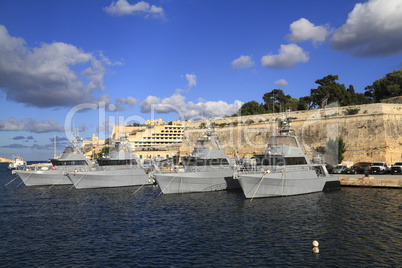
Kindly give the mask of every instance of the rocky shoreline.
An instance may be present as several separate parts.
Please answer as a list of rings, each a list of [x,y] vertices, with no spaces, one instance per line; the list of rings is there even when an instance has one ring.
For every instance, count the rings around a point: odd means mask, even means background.
[[[7,158],[1,158],[0,156],[0,163],[7,163],[12,162],[12,160]]]

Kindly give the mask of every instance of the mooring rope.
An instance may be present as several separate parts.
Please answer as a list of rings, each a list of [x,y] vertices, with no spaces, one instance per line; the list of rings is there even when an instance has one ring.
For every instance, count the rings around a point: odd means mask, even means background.
[[[172,179],[173,180],[169,180],[171,181],[162,189],[161,188],[161,192],[158,194],[158,198],[163,192],[170,184],[177,176],[176,174]]]
[[[260,180],[259,181],[258,185],[250,201],[250,202],[254,199],[255,195],[259,188],[265,176],[265,175],[269,172],[265,171],[262,176]]]
[[[74,186],[75,188],[76,183],[78,185],[78,183],[87,175],[85,174],[75,183],[73,183],[73,184],[69,189],[71,190]]]

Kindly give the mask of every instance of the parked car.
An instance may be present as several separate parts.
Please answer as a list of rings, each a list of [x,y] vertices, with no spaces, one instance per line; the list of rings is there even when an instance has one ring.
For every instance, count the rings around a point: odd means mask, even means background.
[[[357,171],[361,168],[357,166],[352,166],[350,167],[345,169],[342,173],[345,174],[355,174],[360,173]]]
[[[325,165],[328,172],[328,173],[332,173],[332,171],[334,167],[335,166],[329,165],[331,164],[327,164]]]
[[[332,173],[335,174],[342,174],[344,171],[345,169],[346,171],[347,167],[346,165],[339,165],[337,166],[332,169]]]
[[[396,162],[393,166],[392,164],[391,170],[392,171],[390,171],[392,175],[395,174],[399,174],[397,173],[401,174],[402,172],[402,162]]]
[[[358,170],[357,168],[357,173],[360,174],[366,174],[366,172],[368,172],[370,168],[370,165],[366,165],[364,166],[359,166]]]
[[[384,174],[389,172],[390,171],[390,167],[384,162],[376,162],[372,164],[370,168],[370,173],[373,174]]]

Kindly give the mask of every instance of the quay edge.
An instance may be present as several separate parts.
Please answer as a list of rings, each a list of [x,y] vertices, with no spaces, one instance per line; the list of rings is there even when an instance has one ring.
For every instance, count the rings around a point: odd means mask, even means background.
[[[402,175],[389,175],[369,176],[367,177],[363,175],[348,175],[350,174],[342,176],[338,176],[341,186],[360,187],[368,187],[391,188],[402,188]]]

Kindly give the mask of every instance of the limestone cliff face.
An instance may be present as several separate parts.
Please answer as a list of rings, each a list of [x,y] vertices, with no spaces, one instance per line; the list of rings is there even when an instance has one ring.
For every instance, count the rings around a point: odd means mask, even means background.
[[[397,161],[402,161],[402,104],[371,104],[367,105],[344,107],[335,107],[315,110],[288,112],[286,116],[292,119],[292,127],[298,136],[299,141],[308,155],[312,157],[318,147],[325,147],[329,138],[342,137],[346,145],[345,160],[355,162],[365,162],[384,161],[391,165]],[[195,141],[202,135],[205,130],[199,128],[202,121],[207,125],[213,122],[219,126],[215,128],[222,146],[229,157],[233,157],[236,152],[241,157],[250,157],[256,153],[263,153],[266,149],[268,138],[276,131],[279,120],[284,120],[286,114],[267,114],[261,115],[213,119],[191,122],[186,126],[183,143],[180,149],[180,154],[184,155],[192,152]],[[348,115],[351,109],[358,109],[357,114]],[[253,120],[252,124],[245,124],[249,120]],[[220,124],[227,124],[223,127],[219,127]]]

